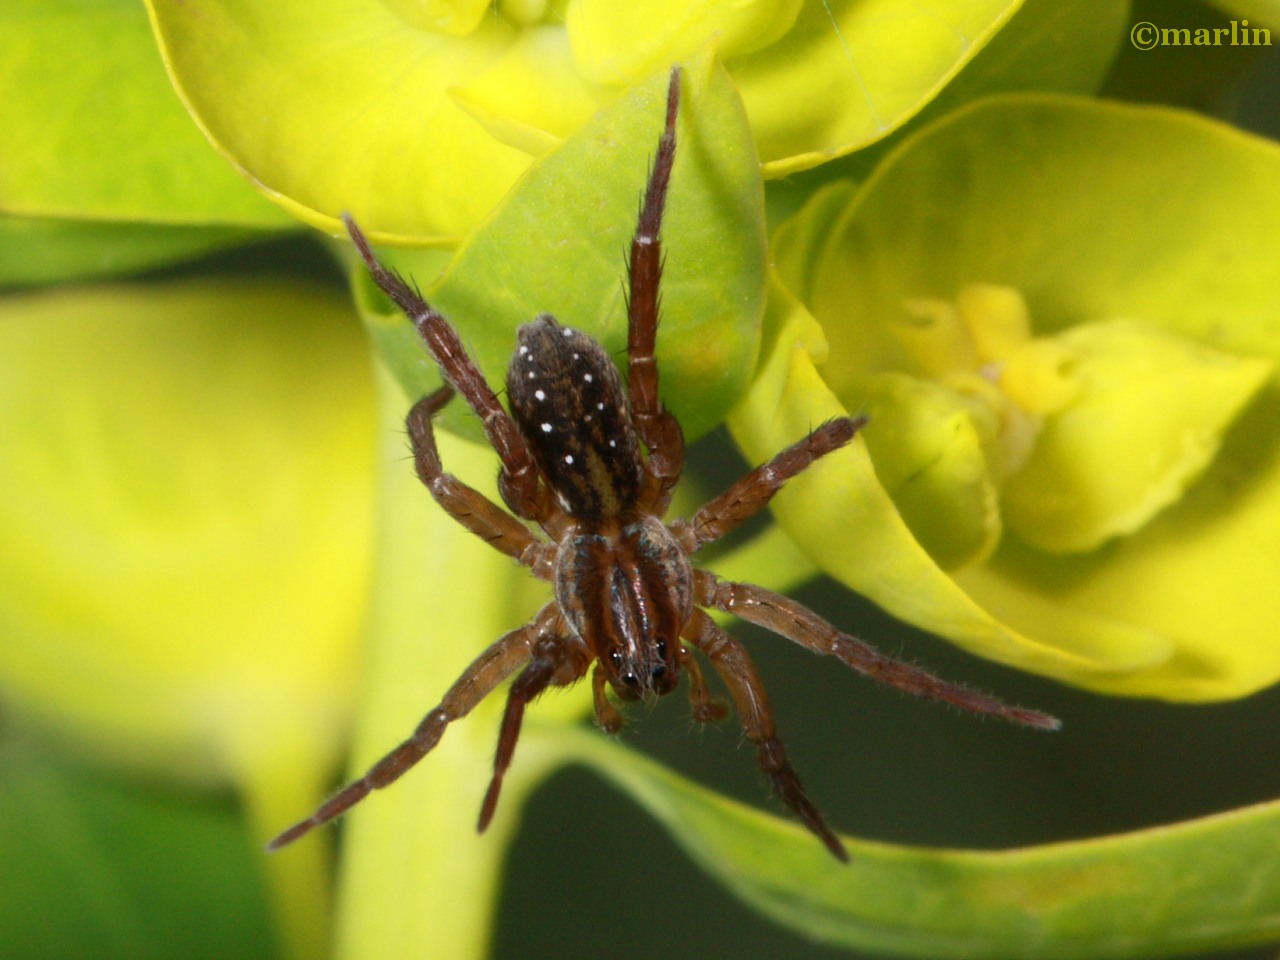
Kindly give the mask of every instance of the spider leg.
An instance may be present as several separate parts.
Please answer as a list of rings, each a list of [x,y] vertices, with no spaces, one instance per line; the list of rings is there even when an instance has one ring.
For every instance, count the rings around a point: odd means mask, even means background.
[[[605,733],[612,735],[619,733],[624,725],[624,718],[622,714],[607,698],[607,676],[602,667],[597,663],[592,675],[592,686],[594,710],[597,723]]]
[[[693,553],[706,544],[719,539],[762,510],[791,478],[805,470],[817,460],[848,444],[867,421],[866,417],[832,419],[824,423],[806,437],[788,447],[737,481],[727,490],[703,506],[688,521],[673,523],[672,528],[687,551]]]
[[[679,663],[689,676],[689,698],[695,721],[701,724],[720,722],[728,716],[728,706],[720,699],[711,694],[698,661],[688,650],[682,647],[679,653]]]
[[[842,632],[802,604],[756,585],[723,581],[705,571],[695,571],[695,602],[734,614],[742,619],[767,629],[817,653],[833,655],[843,663],[866,676],[921,698],[940,701],[973,713],[993,716],[1014,723],[1045,730],[1057,730],[1061,724],[1059,720],[1041,712],[1007,704],[996,698],[941,679],[926,671],[883,654],[865,642]]]
[[[584,648],[578,643],[567,642],[558,636],[546,637],[536,645],[530,662],[511,685],[501,725],[492,778],[483,801],[477,827],[478,832],[485,832],[495,812],[505,774],[512,760],[521,729],[525,707],[548,687],[566,685],[574,682],[585,673],[590,660]]]
[[[528,660],[535,638],[545,631],[555,615],[554,605],[547,605],[533,621],[503,636],[484,651],[464,672],[447,692],[439,705],[425,716],[410,737],[373,765],[364,776],[348,785],[323,804],[309,817],[282,832],[266,846],[269,851],[280,849],[345,812],[374,790],[386,787],[406,772],[436,746],[448,725],[468,713],[502,682]]]
[[[447,384],[431,394],[419,400],[411,409],[406,419],[418,476],[440,506],[464,527],[503,553],[532,568],[537,576],[550,580],[555,547],[539,540],[523,525],[479,492],[444,471],[435,441],[432,419],[455,394],[454,388]]]
[[[431,356],[439,367],[445,379],[464,399],[481,420],[488,438],[501,460],[500,491],[506,504],[520,517],[540,523],[559,512],[550,494],[538,481],[538,471],[526,441],[471,357],[467,353],[458,334],[443,317],[397,274],[383,265],[373,253],[366,238],[351,216],[344,212],[342,221],[375,282],[414,324]]]
[[[672,69],[668,92],[665,128],[651,170],[630,252],[628,310],[628,386],[632,420],[649,453],[646,469],[647,483],[642,501],[643,509],[662,515],[684,466],[684,437],[678,421],[662,407],[659,397],[659,374],[654,354],[658,322],[662,264],[660,229],[676,146],[676,121],[680,98],[680,71],[677,67]]]
[[[848,854],[840,840],[825,822],[815,805],[809,800],[797,775],[788,760],[784,746],[777,735],[770,706],[758,673],[745,648],[723,630],[702,610],[695,610],[683,635],[707,656],[725,681],[736,707],[747,738],[758,748],[760,765],[777,795],[823,843],[839,861],[848,862]]]

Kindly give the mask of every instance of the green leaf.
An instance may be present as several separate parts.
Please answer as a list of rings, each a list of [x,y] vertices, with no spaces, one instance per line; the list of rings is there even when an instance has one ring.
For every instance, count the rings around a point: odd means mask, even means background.
[[[461,248],[441,280],[425,292],[428,300],[462,331],[464,340],[493,385],[503,382],[518,327],[543,311],[598,338],[613,354],[622,353],[626,343],[626,259],[647,174],[663,125],[669,73],[662,71],[617,100],[560,147],[533,166],[510,196]],[[677,414],[691,440],[720,422],[745,387],[755,358],[763,299],[765,253],[762,188],[749,130],[736,93],[724,71],[705,53],[684,68],[675,162],[663,226],[662,323],[657,340],[664,402]],[[410,325],[382,302],[382,312],[370,320],[384,354],[412,397],[424,394],[439,378]],[[435,268],[409,254],[389,257],[404,272],[430,276]],[[457,404],[446,415],[452,425],[478,437],[479,424]]]
[[[258,233],[237,228],[169,226],[162,227],[146,224],[0,217],[0,286],[44,284],[73,280],[123,275],[185,260],[256,238]]]
[[[799,825],[745,806],[704,789],[590,731],[544,727],[534,719],[526,736],[545,750],[590,766],[633,798],[663,825],[699,866],[749,905],[803,935],[849,949],[897,955],[964,960],[1136,958],[1200,952],[1209,953],[1280,940],[1280,801],[1169,826],[1087,840],[995,852],[903,847],[845,837],[850,863],[840,865]]]
[[[90,0],[8,0],[0,14],[0,69],[7,91],[0,104],[0,210],[11,215],[138,223],[275,228],[288,225],[288,219],[259,195],[212,150],[174,95],[154,46],[144,10],[133,2]]]
[[[9,960],[46,960],[60,956],[87,960],[256,960],[277,955],[256,846],[234,806],[104,778],[50,756],[48,745],[9,739],[0,748],[0,887],[0,952]]]

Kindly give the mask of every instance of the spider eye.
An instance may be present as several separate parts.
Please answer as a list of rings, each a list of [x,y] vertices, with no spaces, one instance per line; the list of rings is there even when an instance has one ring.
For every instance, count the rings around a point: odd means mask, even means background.
[[[623,659],[621,653],[615,650],[610,655],[610,660],[613,667],[617,670],[621,670],[623,663]]]
[[[666,640],[658,640],[656,647],[656,651],[659,657],[660,658],[665,660],[667,655],[668,647]]]
[[[637,675],[633,671],[628,671],[622,675],[622,679],[625,684],[630,687],[635,687],[638,683]]]

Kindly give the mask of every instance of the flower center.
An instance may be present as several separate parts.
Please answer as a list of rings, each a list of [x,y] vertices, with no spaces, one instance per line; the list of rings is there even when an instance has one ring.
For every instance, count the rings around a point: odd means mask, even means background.
[[[969,286],[954,301],[909,300],[905,318],[890,326],[890,339],[899,356],[898,372],[887,375],[892,386],[879,390],[899,428],[892,442],[881,440],[882,460],[900,459],[896,473],[921,489],[920,477],[928,476],[930,495],[907,519],[928,546],[932,542],[920,532],[946,522],[953,528],[966,503],[974,518],[963,550],[930,551],[964,563],[993,548],[1005,526],[1036,547],[1056,553],[1093,550],[1111,538],[1133,533],[1178,499],[1212,461],[1225,430],[1270,375],[1271,365],[1258,359],[1232,357],[1198,343],[1169,328],[1128,319],[1098,319],[1038,337],[1033,335],[1026,305],[1018,291],[996,286]],[[916,408],[904,414],[903,399]]]
[[[1071,378],[1073,352],[1054,339],[1033,337],[1026,303],[1015,289],[988,285],[972,285],[961,290],[954,303],[932,299],[909,300],[906,304],[908,320],[893,327],[893,334],[904,355],[903,371],[946,387],[983,409],[982,417],[997,424],[994,439],[999,454],[989,465],[1000,479],[1019,470],[1029,455],[1044,418],[1069,405],[1079,393],[1079,383]]]

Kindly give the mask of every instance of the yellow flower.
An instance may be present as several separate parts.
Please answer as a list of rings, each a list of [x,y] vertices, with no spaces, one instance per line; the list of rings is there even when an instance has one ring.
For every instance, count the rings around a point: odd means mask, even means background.
[[[1085,552],[1140,529],[1162,508],[1177,502],[1216,454],[1221,436],[1268,379],[1273,365],[1263,359],[1233,357],[1137,321],[1109,320],[1080,324],[1055,335],[1034,337],[1024,299],[1013,289],[975,285],[961,290],[954,305],[939,300],[907,301],[902,316],[888,320],[883,333],[898,345],[904,370],[871,374],[861,386],[875,425],[865,435],[881,480],[916,536],[940,565],[950,569],[985,559],[1000,541],[1002,522],[1029,545],[1054,553]],[[974,531],[969,541],[959,531]]]
[[[861,188],[837,183],[820,192],[774,239],[783,286],[775,283],[762,370],[750,398],[730,419],[735,435],[752,458],[845,409],[871,413],[863,444],[795,486],[777,508],[783,524],[818,566],[897,615],[991,658],[1107,692],[1196,700],[1243,696],[1280,677],[1269,586],[1280,573],[1280,468],[1275,457],[1275,366],[1280,357],[1272,282],[1274,237],[1280,226],[1280,150],[1190,116],[1062,99],[1023,97],[981,103],[905,142]],[[1187,169],[1207,171],[1201,191],[1184,190]],[[833,531],[858,530],[856,545]]]
[[[264,6],[251,0],[220,0],[195,6],[170,0],[148,0],[152,20],[175,87],[210,139],[267,195],[302,220],[336,233],[338,213],[352,211],[376,238],[419,244],[453,244],[488,214],[530,162],[577,129],[625,88],[713,44],[743,97],[765,173],[776,177],[819,164],[880,140],[911,118],[996,35],[1020,5],[1012,0],[981,0],[958,10],[921,9],[892,0],[720,0],[620,3],[613,0],[337,0],[320,7],[296,0]],[[1064,86],[1081,81],[1074,71]]]

